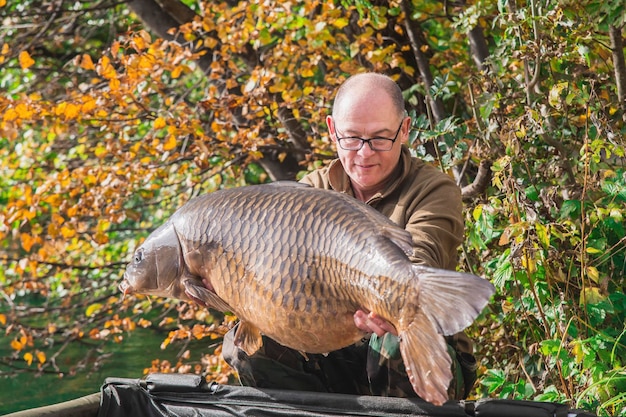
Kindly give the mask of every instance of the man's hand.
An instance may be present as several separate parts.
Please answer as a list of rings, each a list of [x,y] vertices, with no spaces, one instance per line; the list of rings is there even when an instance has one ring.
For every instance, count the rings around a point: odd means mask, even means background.
[[[372,312],[368,313],[362,310],[357,310],[354,314],[354,321],[356,326],[361,330],[368,333],[376,333],[380,337],[384,336],[385,333],[391,333],[397,336],[397,332],[394,326],[386,320]]]

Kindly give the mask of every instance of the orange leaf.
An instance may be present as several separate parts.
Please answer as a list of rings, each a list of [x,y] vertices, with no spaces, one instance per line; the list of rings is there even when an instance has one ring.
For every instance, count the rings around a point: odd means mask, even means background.
[[[138,322],[138,323],[141,327],[146,328],[150,326],[151,326],[152,323],[149,321],[143,318],[141,318]]]
[[[33,358],[33,354],[29,352],[26,352],[23,357],[25,361],[26,361],[29,366],[32,364]]]
[[[81,65],[80,63],[81,68],[88,70],[94,70],[96,69],[90,55],[86,54],[83,54],[81,61]]]
[[[100,68],[99,73],[105,78],[110,79],[114,79],[117,75],[115,70],[111,63],[109,58],[107,56],[103,56],[100,61]]]
[[[135,36],[131,41],[133,45],[137,51],[142,51],[146,46],[144,39],[140,36]]]
[[[81,107],[81,111],[83,114],[88,113],[92,111],[97,108],[97,103],[95,102],[97,101],[92,98],[88,98],[84,100],[84,102]]]
[[[31,249],[35,241],[32,236],[26,233],[22,233],[20,236],[21,244],[23,248],[26,252],[30,252]]]
[[[0,314],[0,324],[5,325],[6,325],[6,315],[4,314]]]
[[[36,356],[40,364],[41,364],[45,363],[46,359],[46,356],[44,352],[36,350]]]
[[[26,69],[33,65],[35,62],[30,56],[28,52],[26,51],[22,51],[19,55],[19,61],[21,68],[25,70]]]
[[[171,73],[172,78],[175,79],[179,78],[184,68],[182,65],[177,65]]]
[[[109,83],[109,86],[112,91],[115,91],[119,89],[121,84],[119,80],[117,79],[111,79]]]
[[[175,136],[171,135],[167,138],[167,142],[163,145],[163,149],[167,151],[174,149],[177,145],[177,142]]]
[[[65,118],[65,120],[71,120],[76,119],[76,118],[80,113],[80,107],[74,104],[70,103],[66,106],[64,114]]]
[[[12,340],[10,344],[11,348],[17,351],[23,350],[24,344],[19,341],[15,339],[13,340]]]

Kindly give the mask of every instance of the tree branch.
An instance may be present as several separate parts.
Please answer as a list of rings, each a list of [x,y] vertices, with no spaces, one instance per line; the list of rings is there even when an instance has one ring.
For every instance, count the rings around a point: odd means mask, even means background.
[[[491,169],[492,162],[488,160],[482,160],[479,165],[477,174],[473,182],[466,186],[462,187],[461,193],[463,199],[469,199],[479,195],[484,194],[491,181]]]

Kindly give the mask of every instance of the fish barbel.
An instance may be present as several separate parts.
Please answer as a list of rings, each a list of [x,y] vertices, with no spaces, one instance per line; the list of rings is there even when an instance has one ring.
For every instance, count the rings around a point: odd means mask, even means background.
[[[443,335],[454,335],[470,325],[488,302],[495,289],[490,282],[474,275],[422,266],[412,263],[407,256],[412,252],[411,235],[374,209],[345,194],[289,182],[279,182],[217,191],[191,199],[150,235],[136,251],[126,270],[120,288],[125,294],[136,293],[196,301],[214,309],[235,314],[240,321],[234,342],[250,356],[260,348],[263,334],[286,346],[305,353],[327,353],[358,342],[365,334],[355,326],[353,314],[359,309],[376,314],[394,325],[400,338],[400,350],[409,379],[416,393],[423,399],[439,405],[448,400],[447,389],[452,378],[451,361]]]

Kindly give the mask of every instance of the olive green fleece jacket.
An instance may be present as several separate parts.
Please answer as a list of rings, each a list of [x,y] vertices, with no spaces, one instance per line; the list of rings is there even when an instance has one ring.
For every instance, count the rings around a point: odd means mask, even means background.
[[[456,185],[452,178],[417,158],[412,157],[407,147],[402,146],[399,168],[384,191],[373,196],[367,203],[406,230],[412,235],[414,251],[411,260],[416,263],[443,269],[455,270],[457,265],[457,250],[464,238],[464,223],[460,188]],[[301,181],[315,187],[334,190],[354,196],[349,179],[340,161],[336,159],[327,166],[307,174]]]

